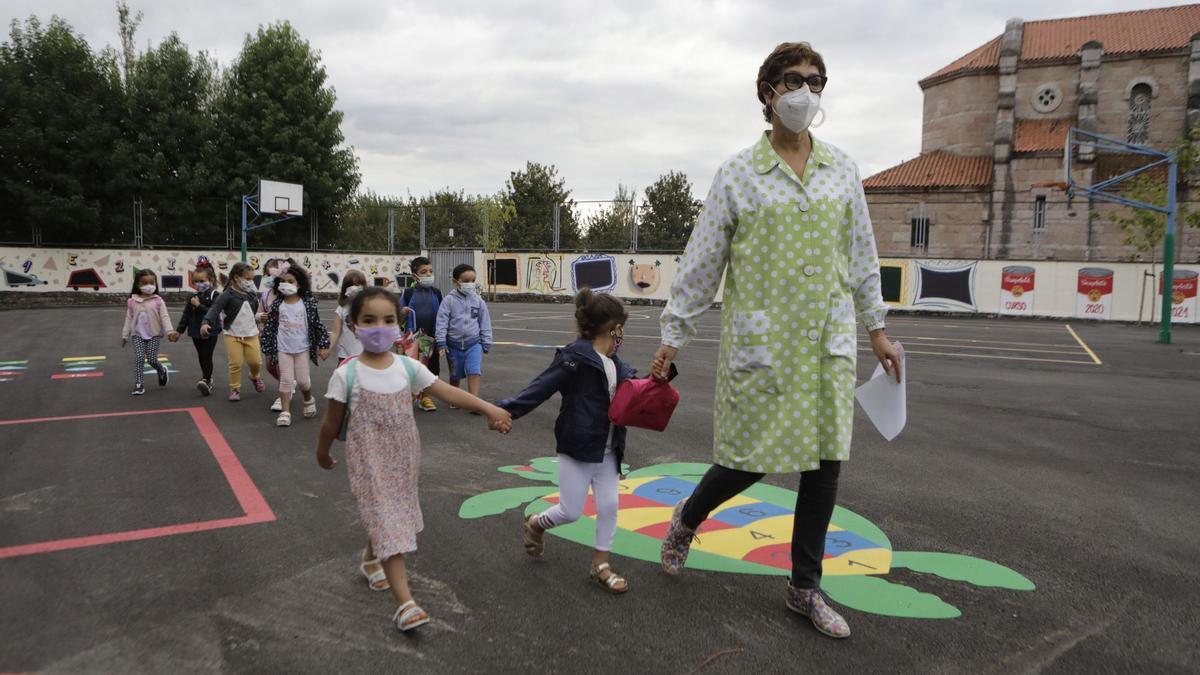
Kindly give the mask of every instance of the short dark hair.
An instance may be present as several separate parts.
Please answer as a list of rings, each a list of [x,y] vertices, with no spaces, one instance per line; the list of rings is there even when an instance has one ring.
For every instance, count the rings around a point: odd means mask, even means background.
[[[767,103],[767,85],[773,86],[782,80],[783,71],[787,68],[807,62],[816,67],[822,77],[827,75],[826,67],[822,56],[807,42],[786,42],[778,45],[761,65],[757,75],[756,88],[759,102],[764,105],[763,113],[767,123],[773,120],[773,111]]]
[[[280,275],[291,273],[297,279],[298,294],[305,297],[311,293],[311,280],[307,271],[292,258],[286,260],[289,266],[287,270]]]
[[[143,277],[148,276],[153,277],[156,288],[155,294],[158,294],[159,287],[157,275],[152,269],[140,269],[134,276],[133,283],[131,291],[131,295],[140,295],[140,282]]]
[[[410,269],[414,274],[417,269],[423,266],[428,265],[432,266],[432,262],[428,257],[420,256],[413,259],[410,263]]]
[[[454,268],[453,273],[453,278],[457,280],[466,272],[476,272],[475,268],[471,265],[467,264],[460,264]]]
[[[628,313],[623,301],[612,295],[605,293],[594,293],[589,287],[585,287],[579,291],[575,297],[576,310],[575,315],[580,336],[585,339],[593,339],[606,330],[610,330],[614,325],[627,323]]]
[[[382,296],[385,297],[395,305],[398,323],[401,319],[402,310],[400,300],[396,295],[386,288],[381,286],[371,286],[358,293],[351,302],[348,316],[350,324],[355,324],[360,313],[366,301],[373,298]]]

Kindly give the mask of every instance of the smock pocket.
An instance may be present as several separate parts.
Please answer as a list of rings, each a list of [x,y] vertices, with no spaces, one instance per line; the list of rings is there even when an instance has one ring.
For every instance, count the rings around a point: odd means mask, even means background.
[[[770,332],[771,324],[766,311],[753,311],[751,312],[733,312],[731,320],[729,367],[731,371],[766,368],[774,366],[771,350]]]

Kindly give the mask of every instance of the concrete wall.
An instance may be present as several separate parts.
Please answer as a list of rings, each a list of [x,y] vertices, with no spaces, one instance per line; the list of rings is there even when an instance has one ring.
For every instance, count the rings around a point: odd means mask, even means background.
[[[889,278],[896,280],[891,306],[908,310],[1124,320],[1137,320],[1140,301],[1145,300],[1143,319],[1158,308],[1157,288],[1150,283],[1143,294],[1142,280],[1151,265],[1138,263],[1088,263],[1052,261],[997,261],[885,258],[880,262]],[[555,296],[566,300],[585,284],[634,301],[666,301],[678,264],[677,256],[536,253],[498,254],[475,252],[476,266],[492,291],[505,296]],[[169,291],[171,286],[164,277],[177,275],[184,286],[198,258],[203,256],[226,269],[239,259],[234,251],[157,251],[0,248],[0,267],[5,271],[2,291],[29,294],[45,292],[122,295],[130,291],[134,267],[156,269]],[[291,253],[293,258],[315,272],[318,290],[331,293],[338,289],[338,279],[349,269],[363,270],[375,284],[408,273],[409,256]],[[1190,290],[1181,289],[1177,322],[1196,322],[1195,275]],[[95,272],[105,287],[74,287],[67,285]],[[1098,268],[1112,273],[1084,274],[1086,288],[1096,291],[1094,299],[1080,293],[1081,270]],[[1178,265],[1181,275],[1200,273],[1199,264]],[[261,263],[274,254],[256,251],[250,262]],[[1005,267],[1033,270],[1013,270],[1005,283]]]

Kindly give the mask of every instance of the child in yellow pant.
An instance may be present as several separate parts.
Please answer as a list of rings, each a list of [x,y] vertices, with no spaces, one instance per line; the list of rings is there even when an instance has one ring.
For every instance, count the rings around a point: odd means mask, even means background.
[[[224,315],[222,329],[228,354],[230,401],[240,401],[241,372],[244,364],[248,365],[250,381],[259,393],[265,391],[265,384],[261,378],[262,357],[260,347],[258,326],[255,318],[259,304],[258,292],[254,282],[254,269],[244,263],[239,262],[232,266],[226,287],[212,304],[201,325],[201,335],[206,338]]]

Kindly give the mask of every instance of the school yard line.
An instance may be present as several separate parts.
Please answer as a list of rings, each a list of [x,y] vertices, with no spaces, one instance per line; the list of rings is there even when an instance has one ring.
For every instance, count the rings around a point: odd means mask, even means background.
[[[1073,347],[1068,343],[1045,343],[992,340],[967,338],[904,335],[898,334],[888,334],[889,338],[916,340],[941,341],[961,342],[994,345],[1015,345],[1033,347]]]
[[[1102,365],[1101,361],[1094,351],[1082,340],[1070,324],[1064,324],[1067,330],[1075,339],[1079,344],[1088,354],[1092,358],[1096,365]]]
[[[955,349],[987,350],[1003,352],[1041,353],[1080,356],[1080,352],[1076,349],[1062,350],[1040,349],[1034,349],[1002,346],[946,344],[940,342],[937,344],[931,344],[923,345],[919,343],[915,343],[918,348],[922,346]],[[860,337],[857,342],[861,343],[868,342],[870,338],[864,338]],[[907,352],[909,345],[915,344],[908,341],[905,348]],[[910,337],[904,339],[909,340],[916,339]]]

